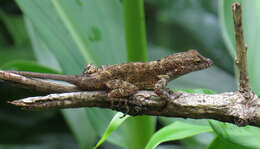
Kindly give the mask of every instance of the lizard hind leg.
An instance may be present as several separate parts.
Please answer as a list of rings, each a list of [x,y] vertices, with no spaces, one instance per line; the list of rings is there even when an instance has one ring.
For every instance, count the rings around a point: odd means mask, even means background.
[[[107,87],[110,91],[109,90],[108,97],[111,98],[118,98],[130,96],[134,94],[138,91],[138,87],[133,84],[126,81],[121,80],[117,79],[113,80],[111,80],[105,83]]]

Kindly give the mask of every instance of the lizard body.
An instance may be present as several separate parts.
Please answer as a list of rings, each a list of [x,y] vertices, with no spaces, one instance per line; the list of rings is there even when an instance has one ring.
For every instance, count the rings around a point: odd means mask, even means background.
[[[188,50],[190,51],[177,53],[166,57],[156,61],[146,62],[135,62],[125,63],[107,66],[103,66],[98,68],[92,65],[88,65],[88,67],[85,73],[87,75],[63,75],[49,74],[28,72],[16,71],[10,71],[10,72],[29,77],[47,79],[59,80],[68,82],[73,84],[77,86],[82,90],[109,90],[109,97],[122,97],[131,95],[142,89],[153,89],[158,94],[164,96],[166,99],[168,96],[164,89],[166,88],[167,82],[187,73],[207,68],[212,64],[212,61],[200,55],[197,51],[193,50]]]

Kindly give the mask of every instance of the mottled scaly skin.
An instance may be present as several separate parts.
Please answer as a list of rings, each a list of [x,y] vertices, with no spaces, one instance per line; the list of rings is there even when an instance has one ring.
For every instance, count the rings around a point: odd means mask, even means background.
[[[138,90],[143,89],[154,89],[157,94],[162,94],[163,90],[166,86],[167,82],[187,73],[207,68],[212,64],[212,61],[200,55],[196,50],[190,50],[186,52],[177,53],[166,57],[156,61],[146,62],[136,62],[119,64],[107,66],[103,66],[98,68],[92,65],[88,65],[87,70],[85,70],[86,76],[69,76],[61,75],[41,74],[37,73],[25,72],[11,71],[24,76],[58,80],[69,82],[76,85],[83,90],[106,90],[110,91],[109,96],[112,97],[117,97],[128,96],[134,93]]]
[[[117,79],[126,81],[135,85],[140,89],[153,89],[154,85],[159,81],[158,75],[165,75],[170,74],[170,81],[182,75],[195,71],[207,68],[212,64],[211,60],[203,57],[197,51],[193,50],[188,50],[190,51],[174,54],[166,57],[156,61],[146,62],[138,62],[126,63],[108,66],[102,69],[100,69],[95,72],[88,75],[88,77],[98,80],[98,82],[104,82],[100,84],[103,84],[107,81]],[[93,83],[93,88],[100,89],[101,86],[94,87],[99,83]],[[90,86],[89,82],[86,81],[86,88],[89,88]],[[101,88],[104,89],[105,85]],[[84,81],[82,85],[83,87]]]

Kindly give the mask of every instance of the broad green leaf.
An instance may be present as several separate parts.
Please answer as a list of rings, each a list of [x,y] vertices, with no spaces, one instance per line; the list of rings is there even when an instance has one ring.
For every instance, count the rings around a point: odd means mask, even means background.
[[[34,55],[32,54],[32,50],[31,46],[29,42],[29,38],[26,32],[24,23],[23,18],[22,16],[10,15],[7,14],[0,10],[0,24],[1,22],[0,36],[4,37],[0,37],[0,54],[1,58],[0,61],[0,65],[12,60],[34,60]],[[5,44],[4,40],[7,40],[8,42],[9,43]]]
[[[178,140],[196,135],[202,133],[207,132],[211,132],[212,130],[210,127],[206,126],[200,126],[188,124],[180,122],[176,122],[163,128],[156,132],[149,141],[145,148],[146,149],[153,149],[161,143],[165,142],[170,141]]]
[[[9,15],[2,11],[0,11],[0,19],[3,20],[4,23],[7,29],[7,32],[10,33],[11,37],[14,41],[14,43],[13,44],[17,46],[18,45],[22,45],[29,44],[29,38],[27,33],[25,29],[25,26],[24,21],[22,16],[16,15]]]
[[[183,91],[188,93],[192,93],[205,94],[212,94],[216,93],[212,91],[207,89],[184,89],[179,91]]]
[[[103,64],[110,64],[123,62],[125,59],[123,26],[122,25],[121,7],[119,2],[114,0],[111,2],[105,2],[97,0],[82,1],[82,5],[75,1],[58,1],[52,0],[48,1],[34,0],[22,0],[17,2],[34,26],[36,31],[41,39],[57,58],[63,70],[67,73],[80,73],[87,61],[93,63],[100,65]]]
[[[31,38],[37,38],[35,43],[33,41],[34,50],[40,51],[43,48],[49,50],[51,54],[48,55],[53,55],[58,63],[58,65],[63,72],[69,74],[79,74],[87,63],[94,63],[99,65],[104,64],[111,64],[124,62],[126,58],[125,50],[124,36],[121,7],[120,2],[115,0],[109,1],[96,0],[80,1],[61,1],[51,0],[47,1],[37,0],[18,0],[16,1],[31,23],[32,29],[30,29],[31,34]],[[87,141],[89,141],[86,136],[95,137],[94,134],[86,133],[91,131],[88,126],[92,126],[99,135],[102,134],[113,115],[111,111],[93,108],[91,109],[78,109],[78,112],[82,113],[87,112],[87,115],[82,114],[78,115],[70,111],[63,112],[76,137],[83,148]],[[46,57],[46,51],[44,55],[42,55],[38,52],[36,52],[37,59],[41,60],[41,64],[48,64],[48,61],[53,60],[53,57]],[[79,123],[74,120],[81,120]],[[96,123],[101,124],[97,127]],[[88,119],[84,117],[88,115]],[[106,119],[102,119],[103,116]]]
[[[206,149],[206,148],[212,141],[215,137],[215,134],[214,134],[210,132],[205,132],[207,133],[202,133],[191,137],[180,140],[180,144],[183,144],[184,148],[187,149]]]
[[[246,147],[245,147],[235,144],[232,143],[225,140],[220,137],[216,137],[207,148],[208,149],[226,149],[224,148],[233,149],[251,149]]]
[[[16,60],[18,61],[11,61],[1,66],[0,68],[6,70],[11,70],[28,71],[36,72],[49,73],[60,73],[57,71],[52,69],[41,65],[34,62],[28,61],[22,61]]]
[[[260,64],[260,59],[258,58],[260,55],[259,49],[260,47],[260,41],[259,43],[260,35],[260,1],[258,0],[251,0],[249,1],[241,1],[242,11],[243,26],[245,39],[248,46],[248,57],[248,67],[250,79],[251,86],[256,93],[260,93],[260,79],[258,76],[260,75],[260,71],[258,68],[259,62]],[[235,48],[234,31],[232,15],[232,3],[236,0],[220,0],[219,3],[220,20],[222,25],[224,38],[227,45],[234,58],[235,54]]]
[[[103,137],[100,139],[94,148],[95,149],[96,149],[109,137],[112,132],[116,129],[130,116],[126,115],[122,114],[124,113],[118,112],[113,118],[109,124],[105,132],[104,133]],[[122,117],[123,116],[125,117]]]
[[[49,48],[45,42],[41,40],[39,33],[34,27],[31,22],[27,17],[25,17],[25,21],[28,33],[30,37],[31,41],[35,56],[36,56],[38,62],[43,65],[50,67],[57,70],[61,71],[61,66],[60,66],[58,61]]]
[[[70,128],[73,130],[75,137],[77,140],[80,146],[80,148],[84,149],[87,148],[92,148],[94,145],[96,141],[96,138],[97,134],[93,128],[92,125],[89,124],[90,119],[87,116],[87,114],[85,110],[81,109],[65,109],[67,110],[62,110],[62,112],[66,121],[68,122]]]
[[[260,147],[260,141],[259,143],[260,137],[260,129],[256,127],[251,126],[239,127],[235,125],[228,123],[224,123],[216,121],[211,120],[209,121],[212,128],[218,135],[220,137],[226,141],[243,146],[249,148],[259,149]]]
[[[195,119],[179,118],[173,118],[163,117],[159,117],[158,119],[160,122],[161,123],[164,125],[168,125],[170,124],[178,121],[179,122],[188,123],[186,124],[200,125],[198,126],[202,125],[206,126],[210,125],[208,123],[208,119]]]
[[[22,45],[17,45],[16,47],[16,45],[8,47],[1,47],[0,45],[0,57],[1,55],[0,61],[0,65],[2,65],[8,62],[8,61],[19,60],[28,60],[33,61],[35,60],[34,56],[32,52],[31,46],[29,44],[26,44]]]

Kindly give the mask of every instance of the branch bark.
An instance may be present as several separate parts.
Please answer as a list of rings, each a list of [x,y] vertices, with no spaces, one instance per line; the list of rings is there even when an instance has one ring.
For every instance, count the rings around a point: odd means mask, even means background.
[[[123,112],[132,115],[148,115],[157,116],[176,117],[200,119],[204,118],[209,119],[215,119],[220,121],[233,123],[241,126],[248,124],[260,127],[260,100],[254,100],[249,107],[243,102],[244,100],[243,96],[237,92],[230,92],[212,95],[186,93],[182,92],[182,95],[173,101],[170,101],[165,108],[165,100],[156,95],[153,91],[140,91],[136,94],[128,98],[117,98],[109,99],[106,92],[102,91],[88,91],[86,92],[76,92],[57,94],[51,94],[47,96],[37,97],[31,97],[10,102],[12,104],[23,107],[24,109],[35,110],[42,110],[62,108],[94,107],[107,108]]]

